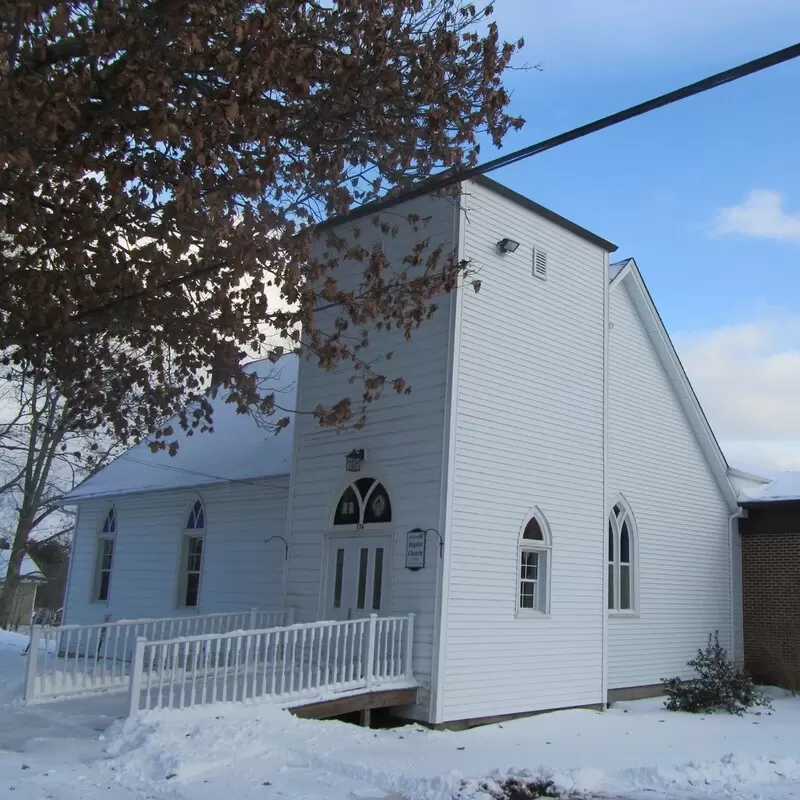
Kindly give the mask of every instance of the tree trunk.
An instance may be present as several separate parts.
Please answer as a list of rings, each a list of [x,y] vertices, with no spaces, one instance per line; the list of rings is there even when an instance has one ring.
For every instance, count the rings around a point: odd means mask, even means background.
[[[20,484],[21,502],[17,517],[17,526],[10,554],[6,579],[0,597],[0,628],[8,628],[20,581],[20,569],[27,547],[29,537],[33,529],[51,513],[53,509],[42,509],[42,499],[50,476],[50,472],[58,447],[63,439],[67,423],[67,404],[59,405],[59,398],[52,384],[41,387],[35,377],[31,392],[31,418],[26,461]]]
[[[20,584],[20,573],[22,562],[26,552],[27,541],[30,531],[29,520],[19,519],[13,543],[10,552],[6,577],[0,592],[0,629],[7,629],[10,623],[18,588]]]

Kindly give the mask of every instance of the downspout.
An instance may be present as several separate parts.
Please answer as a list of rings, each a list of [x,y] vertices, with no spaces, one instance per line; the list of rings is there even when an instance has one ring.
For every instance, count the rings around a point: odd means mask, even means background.
[[[734,513],[730,514],[728,524],[729,565],[730,611],[731,618],[730,623],[731,632],[730,637],[730,657],[736,663],[740,656],[743,661],[744,653],[738,654],[737,649],[739,643],[737,639],[737,618],[741,619],[743,625],[743,586],[741,569],[736,573],[735,555],[734,548],[735,537],[739,536],[737,520],[747,518],[747,510],[739,508]],[[739,552],[741,555],[741,546],[739,542]],[[738,577],[738,595],[736,583]],[[738,564],[741,567],[741,556]],[[739,607],[737,610],[737,599]]]

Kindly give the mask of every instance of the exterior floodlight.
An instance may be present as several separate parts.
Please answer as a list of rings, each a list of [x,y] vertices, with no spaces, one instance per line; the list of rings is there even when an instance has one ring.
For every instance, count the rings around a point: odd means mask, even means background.
[[[516,241],[509,238],[504,238],[497,243],[498,250],[504,253],[512,253],[516,251],[519,246],[519,242]]]

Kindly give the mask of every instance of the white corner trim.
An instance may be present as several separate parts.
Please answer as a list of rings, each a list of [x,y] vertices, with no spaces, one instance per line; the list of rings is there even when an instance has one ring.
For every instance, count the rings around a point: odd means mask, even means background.
[[[602,278],[604,283],[603,294],[603,344],[602,437],[602,519],[600,523],[600,556],[601,594],[600,603],[601,625],[601,656],[600,699],[601,707],[605,708],[608,695],[608,616],[606,612],[608,592],[607,545],[606,534],[608,515],[606,504],[608,495],[609,443],[609,390],[610,368],[610,286],[607,278],[609,266],[609,254],[604,252]],[[630,267],[630,263],[621,271],[620,275],[626,274]]]
[[[80,517],[82,504],[78,503],[76,509],[74,530],[72,539],[69,550],[69,557],[67,569],[67,578],[64,596],[62,602],[62,624],[67,624],[66,617],[69,606],[68,606],[73,569],[75,558],[76,545],[80,529]]]
[[[291,424],[293,425],[292,434],[291,466],[286,501],[286,516],[283,533],[286,541],[286,549],[282,571],[282,604],[284,608],[288,608],[288,592],[292,558],[294,554],[292,546],[292,536],[294,500],[296,485],[299,426],[299,415],[295,414]],[[298,369],[296,381],[296,391],[295,395],[296,409],[302,408],[302,364],[298,356]],[[320,579],[320,584],[318,600],[318,611],[321,610],[322,604],[323,590],[322,585],[324,581]]]
[[[445,414],[440,527],[444,542],[443,555],[437,564],[436,609],[434,620],[434,646],[432,672],[431,720],[434,724],[444,722],[444,685],[446,672],[448,609],[449,586],[452,543],[452,506],[455,478],[454,473],[461,335],[463,308],[462,296],[464,289],[463,282],[459,280],[459,285],[452,291],[450,307],[451,322]],[[465,231],[467,219],[463,184],[458,206],[454,214],[454,240],[456,244],[456,256],[459,261],[465,259]]]

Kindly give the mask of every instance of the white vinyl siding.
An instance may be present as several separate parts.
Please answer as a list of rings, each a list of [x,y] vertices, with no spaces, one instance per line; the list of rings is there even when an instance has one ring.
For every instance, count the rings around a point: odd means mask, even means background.
[[[438,722],[601,702],[602,687],[603,544],[605,511],[603,493],[603,312],[605,256],[600,247],[474,183],[466,188],[465,255],[480,272],[481,291],[459,293],[463,308],[457,376],[456,432],[451,529],[446,532],[451,547],[443,711]],[[550,616],[517,613],[519,587],[513,579],[519,557],[520,529],[535,504],[546,517],[552,537]],[[536,280],[531,269],[534,246],[547,253],[547,281]],[[504,235],[521,242],[515,253],[499,254],[496,244]]]
[[[452,296],[440,297],[435,315],[414,331],[409,342],[398,331],[370,333],[370,348],[360,356],[368,361],[377,353],[393,350],[392,360],[379,362],[378,369],[389,377],[401,376],[411,387],[411,394],[399,395],[388,385],[380,399],[368,406],[366,427],[342,434],[323,428],[309,415],[299,417],[295,449],[293,494],[290,503],[290,555],[288,571],[288,602],[297,609],[298,621],[310,621],[324,616],[336,573],[332,564],[323,572],[326,539],[334,506],[353,477],[373,477],[383,482],[391,503],[393,539],[391,576],[388,600],[380,614],[415,612],[414,671],[421,685],[417,707],[403,711],[408,716],[428,720],[439,551],[433,536],[428,537],[426,567],[415,572],[405,569],[405,534],[414,527],[440,529],[441,523],[446,391],[448,375],[448,351],[451,339]],[[443,242],[446,253],[454,248],[455,207],[451,201],[425,198],[394,208],[388,221],[405,229],[401,217],[412,210],[431,220],[416,233],[406,231],[383,239],[383,252],[390,263],[399,264],[417,241],[428,237],[432,248]],[[312,360],[302,359],[298,384],[298,407],[307,408],[334,403],[349,395],[357,404],[363,389],[347,381],[352,373],[344,363],[334,372],[322,372]],[[343,262],[335,276],[340,285],[358,284],[364,265]],[[353,448],[366,450],[366,458],[357,475],[345,471],[345,457]],[[370,218],[356,221],[368,249],[375,235]],[[348,236],[346,227],[338,232]],[[368,529],[357,534],[368,536]]]
[[[728,509],[626,286],[613,286],[610,299],[609,468],[609,504],[621,492],[629,503],[637,529],[639,597],[636,616],[609,616],[608,671],[610,689],[656,684],[664,677],[686,673],[685,664],[705,642],[709,632],[719,628],[721,641],[729,647],[731,606],[729,576]]]
[[[174,616],[176,612],[177,581],[181,570],[181,551],[187,514],[198,494],[194,491],[173,490],[115,498],[117,529],[108,605],[90,602],[97,534],[110,505],[108,500],[81,503],[64,621],[70,624],[100,622],[107,612],[115,619]],[[274,535],[285,535],[288,476],[253,482],[203,487],[202,494],[206,515],[202,583],[198,607],[183,610],[187,614],[235,611],[253,608],[279,608],[283,603],[284,550],[280,542],[264,543],[264,539]]]

